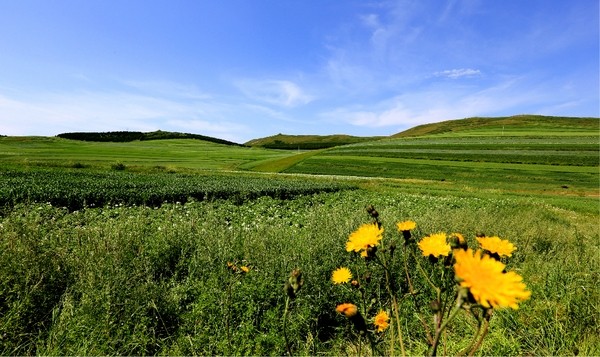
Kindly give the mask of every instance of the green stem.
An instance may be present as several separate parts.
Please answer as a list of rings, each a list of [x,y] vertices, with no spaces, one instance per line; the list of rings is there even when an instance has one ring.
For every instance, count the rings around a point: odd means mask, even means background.
[[[392,293],[390,273],[386,263],[385,259],[381,258],[380,261],[383,267],[385,272],[386,284],[386,288],[389,295],[392,301],[393,307],[397,328],[400,345],[402,356],[406,356],[403,340],[402,330],[401,327],[399,315],[399,309],[397,300],[395,295]],[[393,348],[393,338],[392,340],[392,350]]]
[[[475,345],[469,352],[468,356],[473,356],[474,354],[481,345],[484,339],[488,332],[489,325],[489,321],[486,319],[484,319],[484,328],[478,341]]]
[[[398,304],[395,296],[392,296],[394,309],[395,316],[398,333],[399,336],[398,336],[400,344],[402,356],[406,356],[403,340],[403,338],[400,321],[398,308]]]
[[[408,256],[410,255],[410,251],[405,246],[404,263],[404,267],[405,273],[409,287],[409,293],[413,296],[413,300],[418,317],[418,318],[422,325],[426,334],[427,341],[431,344],[433,343],[433,339],[431,335],[430,327],[429,326],[424,319],[420,311],[416,300],[414,297],[416,294],[408,268]]]
[[[453,309],[449,317],[443,321],[439,327],[436,330],[432,347],[431,346],[431,351],[430,355],[435,357],[437,350],[439,343],[440,337],[447,325],[456,315],[460,310],[462,306],[462,302],[463,302],[461,297],[459,297],[456,304]]]
[[[284,313],[283,316],[283,331],[286,348],[287,351],[289,356],[292,356],[291,349],[290,347],[286,329],[287,327],[287,318],[289,306],[289,300],[290,300],[289,296],[286,296],[285,307]]]
[[[423,275],[430,286],[436,291],[438,296],[439,296],[440,289],[437,287],[435,285],[431,280],[428,275],[424,270],[420,264],[419,261],[419,259],[415,259],[415,261],[419,270]]]
[[[226,307],[226,317],[225,321],[226,325],[226,331],[228,344],[229,354],[231,354],[232,345],[231,341],[230,322],[229,323],[231,312],[230,305],[232,286],[233,284],[230,282],[228,286],[226,300],[225,309]]]
[[[478,318],[477,323],[478,321],[478,326],[476,331],[471,341],[467,347],[458,354],[460,356],[466,356],[471,350],[475,344],[479,335],[479,334],[481,331],[482,324],[480,319]]]

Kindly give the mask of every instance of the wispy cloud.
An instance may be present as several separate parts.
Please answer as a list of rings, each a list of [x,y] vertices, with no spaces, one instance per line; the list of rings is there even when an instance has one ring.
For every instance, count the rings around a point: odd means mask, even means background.
[[[120,91],[107,92],[95,91],[81,91],[79,92],[41,93],[25,98],[17,98],[0,95],[0,134],[9,135],[54,135],[62,132],[77,131],[104,131],[127,130],[136,131],[169,130],[191,132],[236,141],[242,139],[247,128],[244,124],[231,122],[227,118],[237,109],[229,104],[210,101],[171,99],[148,94]]]
[[[288,80],[251,80],[247,79],[236,82],[237,86],[245,96],[251,99],[270,104],[288,108],[306,104],[314,100],[313,96],[308,94],[297,84]]]
[[[345,122],[355,126],[370,128],[388,127],[393,128],[405,128],[426,123],[476,116],[484,116],[501,115],[505,113],[517,114],[519,106],[526,103],[534,104],[543,103],[546,98],[534,92],[524,95],[515,95],[515,93],[527,92],[519,78],[512,78],[494,86],[476,91],[471,91],[456,87],[453,91],[448,88],[435,88],[417,91],[396,96],[379,102],[372,106],[356,105],[351,105],[322,113],[321,117],[327,121],[336,122]]]
[[[434,73],[435,76],[440,77],[446,77],[452,79],[457,79],[463,77],[472,77],[476,76],[481,75],[481,71],[477,69],[463,68],[459,69],[456,69],[446,70]]]
[[[199,90],[196,86],[166,81],[152,81],[126,80],[121,82],[127,87],[136,89],[146,94],[151,94],[162,97],[173,98],[182,98],[198,100],[204,100],[211,99],[212,96]]]

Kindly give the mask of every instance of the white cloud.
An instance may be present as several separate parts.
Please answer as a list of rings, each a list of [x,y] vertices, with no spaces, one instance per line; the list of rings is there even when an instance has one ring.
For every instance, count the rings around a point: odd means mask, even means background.
[[[302,88],[294,82],[286,80],[242,80],[237,82],[238,87],[248,98],[266,103],[284,107],[294,107],[306,104],[314,100],[314,97],[304,92]]]
[[[234,141],[240,139],[247,130],[246,125],[233,123],[225,118],[238,109],[225,103],[204,102],[197,100],[181,100],[164,98],[126,92],[99,92],[86,91],[71,93],[50,93],[38,94],[32,98],[12,98],[0,95],[0,135],[55,135],[63,132],[80,131],[116,131],[120,130],[139,131],[168,130],[188,132],[228,139]]]
[[[536,105],[548,99],[543,95],[539,94],[532,88],[524,89],[518,78],[513,78],[492,87],[472,92],[457,87],[451,88],[439,88],[412,92],[396,96],[367,107],[363,105],[353,105],[342,107],[322,113],[321,117],[328,121],[339,123],[344,122],[355,126],[376,128],[385,127],[405,128],[426,123],[477,116],[492,116],[501,113],[519,114],[515,111],[523,104]],[[529,93],[526,95],[519,95],[515,93]]]
[[[463,77],[470,77],[477,76],[481,74],[481,71],[477,69],[463,68],[459,69],[456,69],[446,70],[439,72],[434,73],[435,76],[440,77],[445,77],[453,79],[457,79]]]

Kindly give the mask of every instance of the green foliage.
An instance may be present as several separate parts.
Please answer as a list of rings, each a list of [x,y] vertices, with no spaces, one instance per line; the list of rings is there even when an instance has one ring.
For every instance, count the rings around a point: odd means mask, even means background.
[[[491,318],[490,334],[479,350],[485,355],[599,355],[599,309],[600,236],[598,203],[597,120],[581,119],[506,118],[489,126],[474,121],[462,130],[447,130],[426,138],[397,139],[351,145],[307,153],[227,146],[199,140],[178,139],[124,142],[91,142],[39,137],[0,137],[0,355],[284,355],[288,345],[294,355],[353,355],[359,351],[354,332],[334,308],[352,295],[330,284],[332,270],[352,262],[344,247],[349,234],[365,221],[364,209],[369,203],[377,207],[384,227],[393,227],[396,221],[410,219],[417,222],[416,237],[438,232],[462,232],[471,242],[478,231],[508,239],[518,247],[507,268],[522,275],[533,296],[516,310],[501,310]],[[407,354],[418,355],[428,352],[416,310],[426,316],[433,292],[424,290],[416,304],[407,298],[399,303]],[[447,329],[449,345],[441,345],[438,351],[461,351],[474,328],[469,320],[457,318]],[[287,326],[283,327],[286,297],[282,286],[294,268],[303,270],[304,286],[287,308]],[[371,179],[230,173],[241,168],[281,172],[378,177]],[[389,262],[400,293],[408,288],[402,281],[402,260]],[[251,268],[247,274],[232,273],[227,262],[243,263]],[[122,163],[127,170],[109,170],[115,162]],[[371,351],[361,347],[365,354],[387,352],[377,347]],[[382,286],[374,286],[372,293],[380,297]],[[446,122],[446,129],[457,128]]]
[[[116,171],[122,171],[126,169],[126,165],[120,162],[114,163],[116,164],[111,165],[111,168]]]
[[[403,137],[426,136],[444,134],[453,134],[498,135],[506,134],[519,135],[546,135],[550,132],[554,135],[584,134],[599,130],[600,118],[562,117],[531,115],[518,115],[508,117],[478,117],[444,121],[435,123],[419,125],[397,134],[390,136],[394,138]]]
[[[411,180],[427,180],[432,182],[444,182],[446,187],[464,190],[465,186],[480,189],[493,188],[516,192],[563,193],[582,195],[596,195],[600,176],[599,171],[598,136],[588,136],[538,138],[532,137],[470,137],[454,136],[392,139],[346,146],[325,150],[292,164],[282,172],[356,176],[372,176]]]
[[[260,149],[216,143],[203,140],[179,139],[149,140],[125,142],[101,142],[70,140],[52,137],[7,137],[0,139],[0,159],[3,167],[11,166],[22,167],[70,167],[72,162],[78,162],[90,169],[108,169],[116,162],[120,162],[127,166],[129,170],[144,171],[151,170],[157,166],[162,166],[172,171],[209,170],[229,171],[244,165],[260,161],[291,156],[296,153],[287,151]]]
[[[534,295],[517,310],[504,310],[492,319],[491,334],[482,347],[482,354],[551,355],[597,352],[598,301],[597,274],[600,269],[597,218],[534,201],[509,199],[500,196],[484,198],[397,193],[394,189],[381,192],[358,190],[297,196],[291,200],[262,197],[242,202],[231,200],[195,201],[184,204],[166,204],[156,208],[145,206],[115,206],[72,211],[45,204],[17,205],[0,219],[0,355],[135,355],[158,354],[181,355],[285,355],[286,350],[282,327],[285,297],[282,287],[292,269],[301,268],[305,284],[290,305],[287,332],[292,353],[306,355],[356,353],[355,336],[343,317],[335,313],[335,306],[349,297],[330,281],[332,270],[350,261],[344,246],[349,234],[365,221],[364,207],[371,203],[378,208],[384,227],[392,227],[397,220],[414,219],[417,223],[416,236],[442,231],[459,231],[472,241],[476,231],[507,238],[518,246],[508,270],[518,269]],[[408,355],[426,353],[414,304],[407,300],[401,303],[402,326]],[[457,340],[472,328],[466,320],[448,325],[448,341]],[[233,274],[226,262],[243,262],[251,268],[247,274]],[[542,238],[551,238],[552,244],[541,252],[536,243]],[[460,345],[447,347],[449,351],[460,350]],[[228,318],[229,338],[224,321]],[[400,261],[391,263],[399,269]],[[422,297],[427,304],[430,295]]]
[[[222,139],[195,134],[172,132],[158,130],[158,131],[142,133],[144,132],[121,131],[107,132],[75,132],[58,134],[57,137],[65,139],[87,141],[104,142],[129,142],[139,140],[156,140],[179,139],[193,139],[227,145],[242,146],[242,145]]]
[[[315,150],[356,143],[366,142],[380,139],[384,137],[361,137],[345,135],[290,135],[278,134],[273,136],[251,140],[244,145],[273,149],[294,150]]]
[[[47,202],[53,205],[75,210],[85,207],[95,207],[120,204],[157,206],[167,202],[186,202],[191,199],[200,200],[209,200],[229,198],[241,203],[249,199],[265,196],[285,199],[300,195],[334,191],[354,188],[351,184],[330,180],[287,178],[277,178],[265,176],[248,177],[231,175],[195,175],[173,174],[159,172],[142,174],[122,172],[126,166],[118,162],[111,172],[94,172],[77,170],[39,169],[29,171],[21,170],[0,170],[0,206],[10,206],[24,202]]]

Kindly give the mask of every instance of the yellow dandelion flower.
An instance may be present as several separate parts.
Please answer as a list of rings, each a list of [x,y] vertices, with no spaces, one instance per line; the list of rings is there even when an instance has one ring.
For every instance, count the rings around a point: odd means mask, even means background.
[[[337,306],[336,309],[337,312],[342,314],[347,317],[350,318],[356,315],[357,315],[358,311],[357,306],[353,304],[349,303],[344,303]]]
[[[514,309],[518,309],[518,302],[526,300],[530,297],[531,292],[526,290],[526,286],[522,281],[522,277],[514,272],[503,273],[505,266],[504,264],[484,254],[479,249],[475,254],[471,248],[466,250],[455,250],[454,254],[456,261],[454,268],[456,276],[459,280],[462,287],[468,288],[472,295],[478,303],[487,308],[491,307],[496,308],[510,307]]]
[[[418,244],[418,245],[422,252],[423,256],[427,256],[431,255],[435,257],[439,257],[441,255],[446,256],[450,253],[451,249],[450,245],[446,241],[446,233],[436,233],[438,234],[433,234],[422,239]]]
[[[379,228],[377,224],[363,224],[355,231],[350,235],[348,240],[346,244],[346,251],[362,252],[361,255],[366,258],[368,248],[371,247],[377,246],[382,238],[383,228]]]
[[[508,256],[508,257],[512,256],[512,252],[517,249],[514,245],[507,240],[503,240],[496,236],[491,237],[475,237],[480,244],[482,249],[489,251],[489,252],[498,254],[500,256]]]
[[[349,269],[344,267],[341,267],[333,271],[331,280],[332,280],[334,284],[338,284],[347,283],[352,279],[352,275],[350,270]]]
[[[250,268],[246,266],[241,266],[239,267],[244,273],[248,273],[250,270]]]
[[[389,324],[389,317],[387,313],[385,311],[381,310],[375,317],[373,323],[377,328],[377,332],[381,332],[388,328]]]
[[[408,220],[409,221],[397,222],[396,224],[399,232],[408,231],[412,230],[416,228],[416,222]]]

